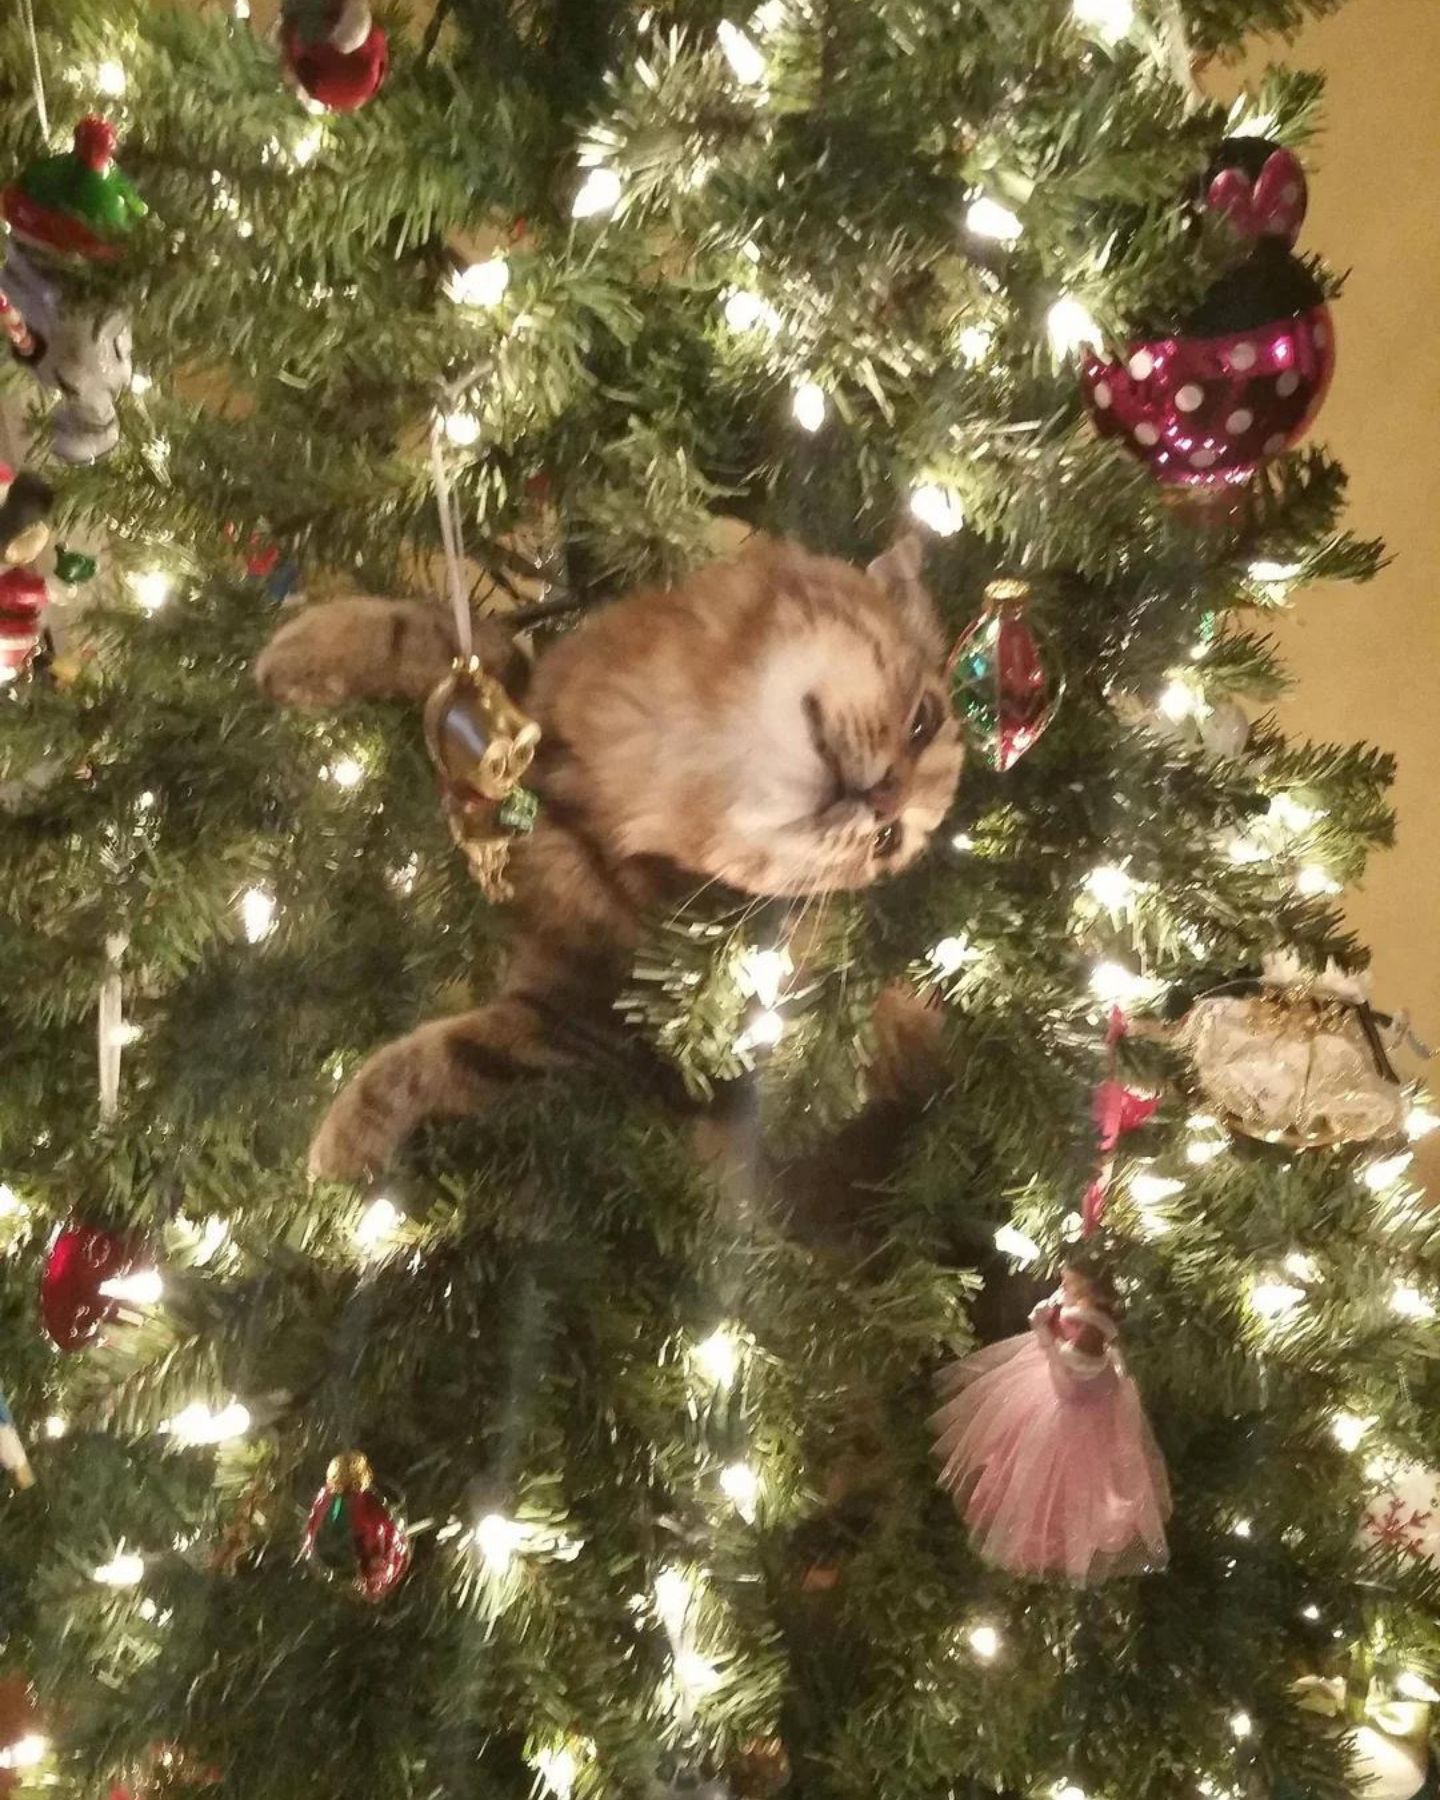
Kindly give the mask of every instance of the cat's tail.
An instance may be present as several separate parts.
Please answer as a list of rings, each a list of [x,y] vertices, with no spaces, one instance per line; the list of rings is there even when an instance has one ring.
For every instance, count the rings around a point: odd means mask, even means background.
[[[448,673],[457,653],[454,622],[446,609],[426,602],[357,597],[306,606],[279,628],[256,660],[255,675],[263,694],[282,706],[331,707],[353,700],[403,699],[422,702]],[[478,619],[474,621],[474,649],[486,668],[508,687],[525,664],[508,629],[498,619]]]

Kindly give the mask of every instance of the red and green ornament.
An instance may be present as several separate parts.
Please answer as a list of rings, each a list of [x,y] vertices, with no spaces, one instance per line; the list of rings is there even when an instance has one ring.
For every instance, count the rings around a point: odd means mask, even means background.
[[[955,709],[967,727],[971,743],[990,766],[1003,774],[1025,755],[1047,728],[1061,697],[1064,684],[1030,618],[1031,587],[1026,581],[1008,579],[992,581],[986,589],[984,610],[957,643],[950,657],[949,676]]]
[[[73,150],[34,161],[4,190],[0,205],[15,237],[34,248],[58,256],[96,262],[114,262],[124,254],[128,236],[147,209],[133,185],[112,161],[116,138],[113,126],[93,115],[82,120],[75,129]]]
[[[309,98],[332,111],[354,111],[372,99],[382,85],[388,69],[388,42],[385,32],[373,22],[367,0],[284,0],[280,28],[280,45],[286,73]]]
[[[304,1555],[323,1575],[350,1588],[359,1597],[375,1604],[389,1596],[402,1581],[408,1569],[411,1555],[407,1531],[394,1502],[377,1485],[370,1463],[363,1453],[353,1450],[334,1457],[328,1466],[325,1483],[311,1506],[304,1534]]]

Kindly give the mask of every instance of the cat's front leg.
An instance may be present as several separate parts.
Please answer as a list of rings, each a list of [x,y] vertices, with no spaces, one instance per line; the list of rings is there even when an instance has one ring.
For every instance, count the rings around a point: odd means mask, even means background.
[[[515,1083],[572,1060],[563,1049],[549,1041],[543,1019],[522,997],[502,997],[476,1011],[428,1023],[372,1054],[330,1106],[312,1142],[309,1155],[310,1174],[322,1180],[356,1180],[382,1172],[411,1133],[427,1118],[467,1116],[482,1110]]]

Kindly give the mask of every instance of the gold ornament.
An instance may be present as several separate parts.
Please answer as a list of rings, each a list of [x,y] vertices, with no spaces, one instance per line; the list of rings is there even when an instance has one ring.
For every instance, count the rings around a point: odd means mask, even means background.
[[[533,824],[534,802],[519,785],[533,761],[541,735],[539,726],[513,703],[499,682],[485,672],[478,658],[461,659],[431,694],[423,714],[426,743],[440,781],[442,800],[452,837],[469,860],[472,875],[490,899],[501,901],[512,897],[506,871],[512,838]]]
[[[364,1453],[357,1451],[337,1454],[328,1465],[326,1475],[326,1488],[333,1493],[353,1493],[366,1491],[373,1485],[374,1477],[372,1467]]]

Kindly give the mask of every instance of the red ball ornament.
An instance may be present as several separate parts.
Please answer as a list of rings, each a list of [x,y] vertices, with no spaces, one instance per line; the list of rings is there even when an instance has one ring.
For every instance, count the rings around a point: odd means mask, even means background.
[[[391,1502],[377,1486],[368,1460],[361,1452],[348,1452],[335,1457],[328,1466],[325,1484],[312,1503],[305,1530],[304,1554],[326,1576],[343,1582],[362,1599],[377,1603],[393,1592],[408,1571],[411,1554],[407,1531]]]
[[[47,600],[47,587],[44,578],[32,569],[11,568],[0,571],[0,687],[22,674],[39,644],[41,633],[41,619]]]
[[[61,1351],[78,1351],[87,1348],[119,1310],[119,1302],[100,1292],[103,1283],[132,1272],[137,1259],[137,1246],[97,1226],[73,1224],[63,1228],[50,1251],[42,1277],[40,1298],[42,1318],[48,1335]]]
[[[366,0],[285,0],[280,28],[280,46],[287,73],[310,98],[333,111],[357,110],[376,95],[388,72],[388,41],[384,30],[373,23]]]
[[[1030,749],[1046,729],[1063,694],[1064,680],[1051,669],[1048,651],[1032,627],[1028,614],[1031,589],[1027,581],[995,580],[985,590],[985,609],[958,641],[951,654],[948,671],[956,711],[966,723],[972,743],[988,763],[999,772],[1006,772]]]

